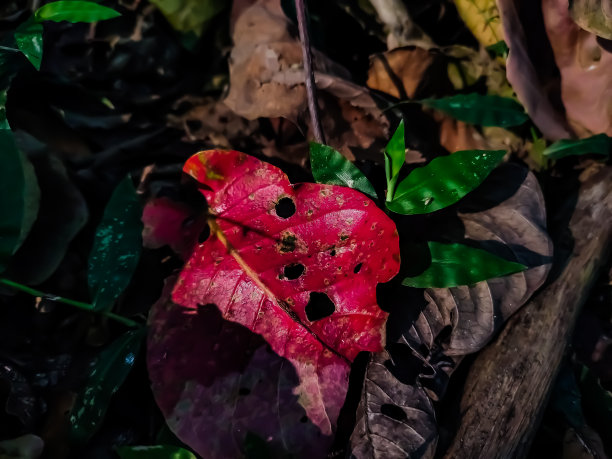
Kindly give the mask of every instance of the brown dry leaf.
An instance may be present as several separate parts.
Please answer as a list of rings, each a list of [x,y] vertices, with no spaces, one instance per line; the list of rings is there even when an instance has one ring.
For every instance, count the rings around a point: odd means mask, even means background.
[[[252,4],[241,5],[236,17],[233,29],[234,46],[230,60],[230,91],[224,103],[238,115],[251,120],[259,118],[286,118],[298,125],[302,122],[309,123],[305,116],[307,107],[301,46],[281,8],[279,0],[259,0]],[[316,70],[315,77],[320,92],[319,97],[320,112],[328,143],[351,158],[357,152],[364,150],[376,151],[384,146],[388,132],[388,122],[367,89],[350,82],[348,72],[315,50],[314,57]],[[274,154],[272,146],[266,146],[268,154]]]
[[[602,47],[596,35],[582,29],[571,19],[567,0],[542,0],[542,9],[546,30],[561,76],[561,94],[568,121],[579,137],[587,137],[593,134],[603,133],[612,136],[612,53]]]
[[[407,457],[432,458],[436,448],[438,436],[435,414],[432,403],[425,391],[419,384],[403,384],[393,375],[389,368],[392,359],[386,351],[373,355],[367,367],[361,400],[357,413],[357,422],[350,440],[350,456],[359,459],[403,459]]]
[[[372,55],[367,84],[372,89],[380,91],[402,100],[414,98],[421,84],[428,69],[443,56],[435,50],[430,50],[412,46],[397,48],[381,54]]]
[[[462,355],[478,351],[486,344],[509,316],[522,306],[545,280],[551,265],[552,244],[546,232],[546,216],[543,196],[535,176],[524,168],[511,164],[505,164],[494,171],[479,189],[479,193],[473,195],[460,206],[459,215],[465,228],[465,237],[475,241],[487,241],[486,249],[506,258],[513,259],[532,267],[526,271],[500,278],[490,279],[473,285],[448,288],[430,288],[425,291],[425,297],[428,303],[415,322],[409,333],[408,342],[423,344],[429,349],[433,349],[437,336],[449,325],[452,329],[450,335],[441,346],[446,355]],[[509,189],[517,190],[509,197],[505,196]]]
[[[176,102],[175,109],[185,103],[192,105],[190,109],[182,115],[168,115],[168,125],[185,131],[187,141],[204,141],[209,142],[213,145],[222,148],[236,148],[248,137],[254,134],[258,128],[258,122],[248,120],[237,115],[222,102],[209,97],[202,98],[190,96],[185,96]]]

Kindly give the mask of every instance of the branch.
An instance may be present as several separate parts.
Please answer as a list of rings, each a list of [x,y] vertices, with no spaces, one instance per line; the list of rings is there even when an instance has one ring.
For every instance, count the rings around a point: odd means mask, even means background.
[[[299,33],[302,47],[305,75],[305,83],[310,117],[315,139],[319,144],[325,144],[325,140],[318,110],[315,79],[312,64],[312,56],[308,29],[306,20],[307,14],[306,9],[305,0],[295,0],[295,4],[297,15]]]

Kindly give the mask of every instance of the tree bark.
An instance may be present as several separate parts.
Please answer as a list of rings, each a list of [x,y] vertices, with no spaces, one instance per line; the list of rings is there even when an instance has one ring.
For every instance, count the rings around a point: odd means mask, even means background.
[[[445,454],[444,458],[503,458],[526,457],[564,353],[571,337],[575,321],[601,266],[606,262],[612,240],[612,168],[605,167],[581,185],[569,224],[574,245],[564,265],[553,267],[559,276],[511,318],[497,339],[480,354],[469,371],[460,405],[460,427]],[[555,249],[567,247],[568,237],[561,237]]]

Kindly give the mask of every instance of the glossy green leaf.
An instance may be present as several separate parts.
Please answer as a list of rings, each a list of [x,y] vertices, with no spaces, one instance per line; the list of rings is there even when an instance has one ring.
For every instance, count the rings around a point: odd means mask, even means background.
[[[356,189],[374,198],[377,197],[375,190],[369,181],[361,171],[341,154],[329,146],[311,142],[310,145],[310,159],[312,172],[316,182],[326,184],[338,185]]]
[[[40,193],[32,165],[16,146],[12,131],[3,128],[0,132],[0,271],[4,270],[9,257],[17,250],[27,235],[36,217],[40,198]]]
[[[156,445],[154,446],[131,446],[119,447],[116,451],[121,459],[197,459],[193,453],[183,448],[169,445]]]
[[[96,362],[91,370],[87,381],[83,389],[78,395],[73,407],[69,418],[71,426],[71,434],[74,440],[81,443],[86,441],[94,434],[104,417],[112,395],[117,391],[126,378],[133,366],[147,329],[143,328],[128,332],[116,340],[100,353]]]
[[[404,134],[405,130],[404,125],[404,121],[402,120],[385,149],[385,160],[390,162],[388,178],[391,179],[395,178],[399,173],[401,168],[404,164],[406,155],[405,150],[405,143]]]
[[[503,276],[525,270],[527,267],[521,264],[505,260],[484,250],[474,248],[460,244],[447,244],[430,241],[428,244],[431,255],[431,264],[424,272],[417,276],[404,278],[402,284],[410,287],[427,288],[431,287],[440,288],[455,287],[461,285],[471,285],[484,280]]]
[[[503,97],[495,95],[482,95],[475,93],[470,94],[461,94],[439,99],[424,99],[420,101],[423,105],[434,108],[447,114],[458,120],[473,124],[485,126],[491,126],[506,127],[520,125],[527,121],[529,117],[524,111],[522,106],[513,99]]]
[[[142,209],[130,178],[126,177],[119,184],[112,195],[105,209],[104,215],[96,231],[93,247],[90,254],[88,272],[88,281],[93,300],[94,310],[107,310],[111,308],[114,302],[128,285],[139,260],[142,244]]]
[[[67,21],[73,23],[83,22],[87,23],[111,19],[120,16],[120,13],[108,7],[89,1],[84,1],[71,0],[67,1],[59,1],[48,3],[36,10],[34,14],[35,20],[39,22],[44,21],[52,21],[56,22]]]
[[[226,0],[149,0],[152,4],[156,5],[176,31],[187,33],[192,33],[199,38],[207,23],[229,5]]]
[[[612,148],[612,139],[605,134],[599,134],[587,138],[575,140],[565,139],[560,140],[552,144],[544,150],[544,155],[551,159],[558,159],[570,156],[589,154],[598,154],[608,157]]]
[[[35,21],[31,16],[28,20],[18,26],[14,35],[17,46],[20,50],[38,71],[41,65],[43,50],[43,36],[42,38],[43,29],[41,24]]]
[[[505,155],[504,151],[467,150],[456,152],[452,155],[436,158],[425,166],[414,170],[399,184],[392,200],[387,202],[387,206],[391,211],[402,214],[422,214],[436,211],[454,204],[479,185],[502,160]]]

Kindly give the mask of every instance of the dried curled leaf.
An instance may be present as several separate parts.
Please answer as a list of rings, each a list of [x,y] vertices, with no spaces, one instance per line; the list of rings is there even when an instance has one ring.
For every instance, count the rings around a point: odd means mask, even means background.
[[[437,443],[437,428],[433,406],[431,401],[419,384],[410,385],[399,382],[389,369],[390,358],[387,352],[374,354],[368,365],[361,400],[357,414],[357,423],[350,440],[351,457],[359,459],[403,459],[408,457],[431,458]]]
[[[533,174],[518,166],[506,164],[493,172],[488,180],[484,182],[479,192],[467,199],[459,209],[459,215],[465,228],[465,237],[475,241],[482,241],[487,250],[497,252],[505,258],[527,265],[530,269],[509,276],[487,280],[473,285],[449,288],[430,288],[425,291],[425,297],[428,303],[411,328],[408,341],[425,345],[429,349],[434,348],[434,341],[446,326],[453,327],[448,341],[443,344],[444,353],[448,355],[460,355],[475,352],[483,347],[508,317],[518,309],[542,285],[549,271],[552,253],[552,244],[546,232],[546,216],[543,197],[536,178]],[[519,186],[512,195],[504,200],[504,194],[514,186]]]

